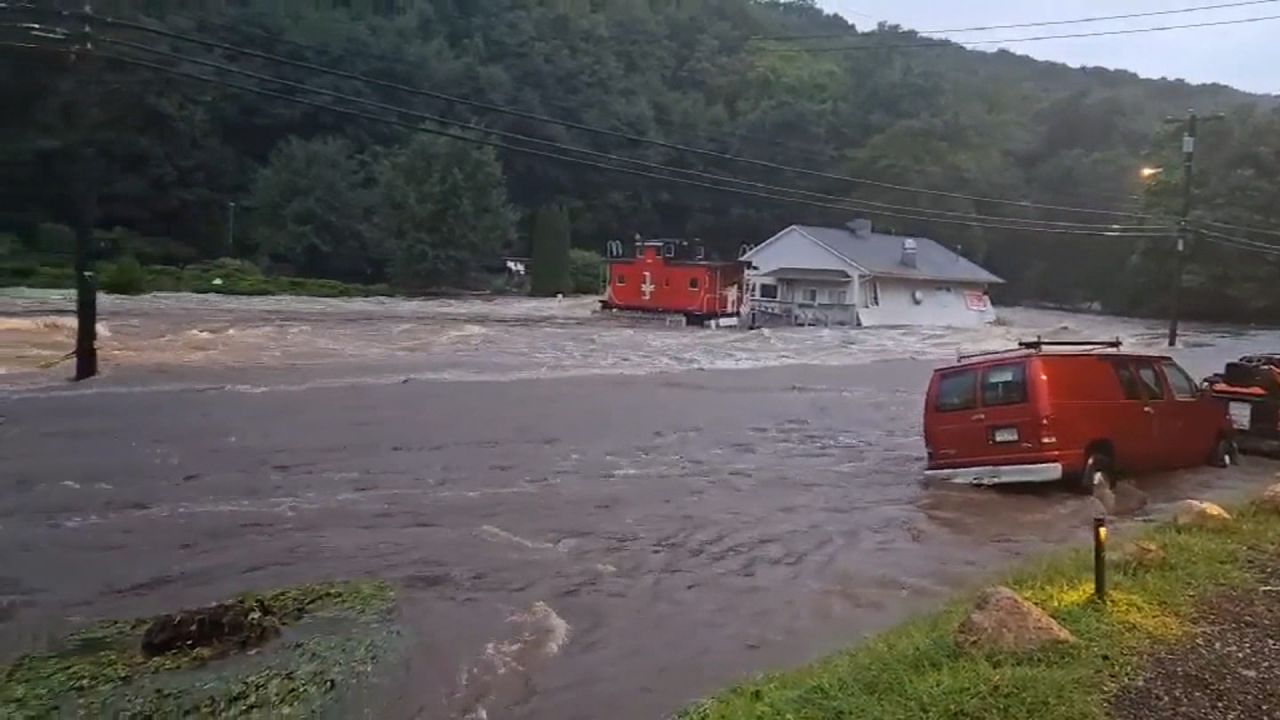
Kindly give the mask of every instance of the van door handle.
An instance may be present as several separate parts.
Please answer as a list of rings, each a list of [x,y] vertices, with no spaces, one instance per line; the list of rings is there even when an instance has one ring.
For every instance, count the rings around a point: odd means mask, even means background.
[[[982,413],[977,413],[970,417],[971,421],[983,421],[986,419],[986,415]]]
[[[1144,412],[1148,414],[1155,414],[1155,409],[1150,406],[1144,406],[1143,411]]]

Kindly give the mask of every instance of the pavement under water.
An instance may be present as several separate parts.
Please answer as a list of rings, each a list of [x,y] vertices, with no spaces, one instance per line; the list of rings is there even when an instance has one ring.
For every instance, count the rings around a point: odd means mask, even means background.
[[[66,300],[49,296],[0,300],[0,477],[0,647],[8,654],[36,648],[64,623],[83,617],[144,615],[217,600],[241,591],[333,578],[379,576],[396,584],[412,652],[391,680],[379,717],[656,718],[753,672],[793,666],[852,643],[986,579],[1029,551],[1087,541],[1093,501],[1051,488],[1006,492],[923,484],[919,420],[924,384],[932,366],[957,348],[1001,347],[1028,335],[1126,337],[1132,345],[1155,347],[1163,337],[1158,323],[1021,310],[1006,313],[1008,325],[974,330],[783,330],[749,333],[636,326],[593,318],[583,302],[234,299],[181,296],[105,300],[104,378],[74,387],[60,381],[65,368],[36,369],[41,359],[66,353]],[[1188,496],[1231,498],[1268,481],[1278,467],[1257,459],[1231,471],[1201,469],[1137,481],[1153,497],[1151,511]],[[1236,355],[1280,348],[1280,333],[1192,326],[1179,357],[1198,375]]]

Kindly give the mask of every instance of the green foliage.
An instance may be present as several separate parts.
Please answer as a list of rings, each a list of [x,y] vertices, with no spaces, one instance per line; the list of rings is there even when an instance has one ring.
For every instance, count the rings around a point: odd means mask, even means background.
[[[371,210],[367,161],[345,138],[329,137],[306,141],[290,137],[278,146],[255,179],[252,193],[253,217],[252,232],[262,253],[288,263],[300,275],[354,281],[365,281],[377,276],[384,260],[382,247],[375,243],[369,230]]]
[[[71,227],[53,223],[41,223],[37,229],[36,244],[36,250],[41,253],[56,256],[69,256],[74,253],[75,245],[75,234]]]
[[[229,648],[203,648],[147,658],[140,651],[140,637],[151,620],[105,621],[68,636],[53,653],[22,656],[0,670],[0,716],[24,720],[57,716],[114,717],[242,716],[268,714],[274,717],[317,714],[335,701],[335,693],[362,680],[387,651],[395,633],[390,623],[396,597],[388,584],[371,580],[321,583],[239,596],[231,602],[249,605],[262,600],[276,621],[290,629],[291,640],[279,640],[264,663],[235,663],[226,657]]]
[[[1108,716],[1107,699],[1117,683],[1131,677],[1151,649],[1191,631],[1190,618],[1196,604],[1221,590],[1257,584],[1248,569],[1251,558],[1272,557],[1280,548],[1280,518],[1273,511],[1247,508],[1237,514],[1237,523],[1225,531],[1182,529],[1165,524],[1144,533],[1165,551],[1168,561],[1151,569],[1120,564],[1110,571],[1108,605],[1092,601],[1092,554],[1080,551],[1054,555],[1015,574],[1007,584],[1055,618],[1079,640],[1071,646],[1026,656],[962,652],[951,639],[969,599],[952,603],[943,610],[900,626],[862,645],[794,671],[761,676],[690,708],[679,716],[683,720],[823,720],[830,718],[875,718],[879,720],[1022,720],[1031,716],[1045,720],[1102,720]]]
[[[601,292],[603,280],[604,262],[603,258],[599,253],[575,248],[570,250],[569,257],[570,279],[571,292],[578,294],[597,294]]]
[[[501,165],[492,151],[437,137],[417,136],[401,148],[390,151],[377,168],[376,191],[377,227],[392,249],[391,277],[398,286],[412,291],[438,287],[469,287],[482,266],[493,263],[513,234],[513,212],[507,201]]]
[[[564,208],[556,206],[542,209],[535,214],[532,233],[531,293],[541,297],[573,292],[573,279],[571,275],[571,244],[570,229],[567,214]]]
[[[124,295],[138,295],[147,291],[147,280],[145,271],[137,259],[130,256],[116,262],[103,268],[99,285],[101,290],[108,293]]]
[[[805,0],[733,0],[600,2],[527,0],[420,0],[405,6],[318,4],[227,6],[219,26],[197,23],[194,31],[246,46],[262,43],[262,33],[321,48],[291,48],[299,57],[363,74],[631,133],[805,168],[966,195],[1149,214],[1132,222],[1168,222],[1173,206],[1157,198],[1136,209],[1141,162],[1176,165],[1177,137],[1161,131],[1161,119],[1190,107],[1227,109],[1237,121],[1206,128],[1202,147],[1205,217],[1272,224],[1276,173],[1268,154],[1248,150],[1275,147],[1273,100],[1218,86],[1143,79],[1122,71],[1071,68],[1005,52],[971,52],[959,46],[855,53],[776,53],[752,36],[850,32],[849,24]],[[47,224],[73,222],[72,191],[83,181],[87,148],[99,188],[99,244],[105,260],[132,254],[144,265],[183,267],[228,254],[258,260],[282,273],[363,284],[389,282],[413,291],[442,286],[484,286],[480,271],[504,251],[524,255],[529,249],[510,246],[511,205],[520,217],[557,202],[571,208],[573,233],[598,243],[640,235],[703,238],[714,255],[729,257],[792,223],[841,224],[849,212],[749,197],[567,164],[509,150],[480,152],[464,144],[213,86],[189,84],[109,63],[72,68],[29,53],[0,66],[0,91],[10,102],[0,123],[0,231],[16,232],[37,257],[8,257],[38,266],[68,264],[71,232]],[[1162,312],[1169,244],[1162,239],[1072,237],[879,215],[872,216],[878,228],[927,236],[966,253],[1008,280],[997,300],[1095,303],[1123,312]],[[688,154],[458,106],[432,109],[466,122],[681,167],[924,209],[1068,222],[1129,222],[1116,218],[909,192],[868,184],[815,183]],[[1192,248],[1187,309],[1202,316],[1267,321],[1280,303],[1271,259],[1207,245]],[[165,1],[109,0],[100,12],[144,13],[162,25],[191,32],[190,7]],[[385,102],[410,106],[410,99],[354,80],[307,75],[309,83]],[[860,41],[890,45],[916,40],[914,32],[886,24],[861,34]],[[82,126],[69,106],[91,109]],[[552,286],[567,290],[556,261]],[[234,234],[229,232],[230,201],[237,206]],[[259,282],[235,283],[249,292],[263,290]]]

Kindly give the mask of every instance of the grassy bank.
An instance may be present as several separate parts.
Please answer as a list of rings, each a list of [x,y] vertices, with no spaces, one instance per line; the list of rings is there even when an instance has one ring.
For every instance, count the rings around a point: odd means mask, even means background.
[[[1217,531],[1182,529],[1162,524],[1145,531],[1142,538],[1162,546],[1168,560],[1152,568],[1112,564],[1110,602],[1104,607],[1092,601],[1092,555],[1082,550],[1055,556],[1016,572],[1006,584],[1050,614],[1079,640],[1061,649],[1028,656],[970,654],[955,647],[953,632],[968,608],[968,599],[955,602],[937,613],[910,622],[857,647],[794,671],[760,677],[685,710],[681,720],[737,720],[773,718],[792,720],[1027,720],[1081,720],[1106,718],[1109,697],[1127,680],[1137,676],[1148,653],[1192,631],[1191,618],[1199,603],[1221,591],[1255,585],[1249,562],[1260,557],[1274,558],[1280,547],[1280,515],[1250,506],[1239,510],[1234,526]]]
[[[176,267],[160,265],[143,266],[132,260],[97,263],[97,274],[101,291],[115,294],[143,294],[153,292],[184,292],[238,295],[290,295],[324,297],[362,297],[394,294],[387,285],[359,285],[332,280],[265,274],[251,263],[227,259]],[[69,289],[74,287],[74,275],[70,267],[11,262],[0,264],[0,287],[16,286],[51,289]]]
[[[395,600],[392,588],[378,581],[352,581],[300,586],[233,598],[226,606],[251,609],[245,629],[266,628],[262,641],[245,642],[247,631],[224,642],[191,649],[180,648],[159,655],[144,652],[144,640],[151,618],[100,622],[64,638],[46,653],[23,656],[7,666],[0,666],[0,718],[106,717],[285,717],[342,716],[334,708],[360,687],[396,644],[396,631],[392,616]]]

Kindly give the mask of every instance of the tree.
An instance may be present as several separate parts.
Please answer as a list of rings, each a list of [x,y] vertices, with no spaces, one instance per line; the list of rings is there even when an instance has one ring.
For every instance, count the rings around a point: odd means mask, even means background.
[[[533,295],[548,296],[573,292],[570,262],[571,236],[567,214],[561,206],[551,206],[538,211],[534,218],[532,236],[532,266],[531,291]]]
[[[261,250],[269,259],[288,263],[296,273],[307,276],[364,282],[380,279],[385,254],[370,231],[370,194],[366,160],[343,138],[326,137],[314,140],[286,139],[272,154],[269,162],[255,177],[251,199],[252,219],[251,231]]]
[[[377,225],[391,247],[391,277],[398,286],[412,291],[441,286],[470,287],[483,266],[493,264],[513,235],[514,212],[507,200],[502,167],[492,149],[474,146],[457,140],[420,135],[398,150],[390,151],[378,166],[376,188]]]

